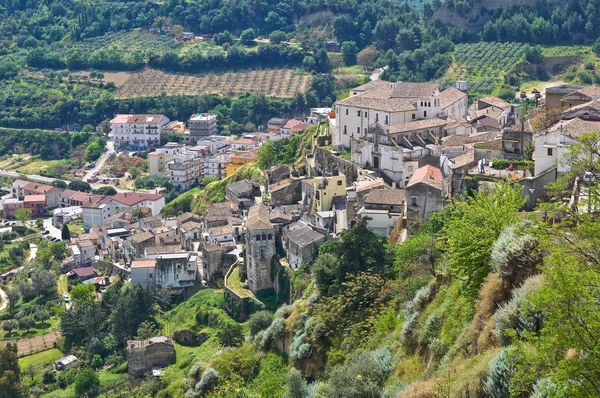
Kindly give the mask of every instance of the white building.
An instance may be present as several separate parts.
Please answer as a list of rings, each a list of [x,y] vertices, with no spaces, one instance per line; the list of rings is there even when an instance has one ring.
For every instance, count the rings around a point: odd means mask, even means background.
[[[335,103],[336,127],[331,133],[334,147],[350,148],[352,138],[360,138],[367,134],[369,127],[378,123],[385,127],[389,127],[404,124],[422,119],[442,118],[450,116],[466,119],[468,107],[468,98],[467,94],[453,87],[442,90],[438,84],[432,83],[392,83],[380,81],[373,81],[351,90],[351,96]]]
[[[199,183],[203,177],[203,163],[198,151],[187,151],[174,155],[167,165],[168,171],[167,178],[176,186],[183,190],[187,190],[192,186]]]
[[[130,192],[125,192],[112,196],[90,195],[82,206],[82,212],[84,228],[88,229],[95,225],[102,226],[107,218],[112,216],[118,212],[144,207],[150,210],[152,215],[158,215],[166,203],[163,195],[159,194],[154,194]]]
[[[167,166],[168,162],[172,160],[174,155],[181,153],[185,151],[185,145],[173,142],[168,142],[167,144],[157,149],[153,152],[148,154],[148,160],[149,172],[151,176],[168,177],[169,173]]]
[[[568,152],[570,144],[576,142],[578,138],[584,134],[592,132],[596,132],[600,130],[600,122],[593,122],[577,118],[569,120],[563,120],[541,133],[535,136],[535,175],[539,175],[556,166],[559,173],[569,172],[571,165],[567,162],[560,162]]]
[[[228,163],[230,159],[231,155],[224,153],[226,154],[221,154],[208,158],[204,159],[202,164],[204,175],[204,177],[214,177],[220,180],[226,177],[226,163]]]
[[[140,149],[160,145],[160,141],[163,127],[169,123],[169,119],[163,115],[146,114],[138,115],[125,115],[121,114],[116,116],[111,122],[111,131],[108,137],[115,142],[116,147]]]

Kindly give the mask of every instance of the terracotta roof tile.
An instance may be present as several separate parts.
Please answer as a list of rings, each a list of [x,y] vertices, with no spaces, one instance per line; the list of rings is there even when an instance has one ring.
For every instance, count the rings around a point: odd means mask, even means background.
[[[406,186],[405,188],[409,188],[417,184],[422,183],[433,187],[441,190],[443,187],[443,177],[440,169],[430,165],[427,165],[418,169],[417,169]]]

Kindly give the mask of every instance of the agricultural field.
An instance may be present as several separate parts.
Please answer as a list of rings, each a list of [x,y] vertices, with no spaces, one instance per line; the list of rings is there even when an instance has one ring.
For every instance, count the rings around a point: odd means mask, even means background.
[[[303,92],[310,86],[311,76],[307,74],[301,74],[288,69],[257,70],[238,72],[216,73],[194,75],[188,74],[174,74],[148,68],[131,76],[127,82],[115,93],[115,98],[122,99],[144,96],[159,96],[163,93],[169,96],[178,95],[222,94],[235,97],[247,92],[253,94],[263,93],[268,96],[291,98],[298,92]]]
[[[454,54],[454,63],[451,72],[457,80],[461,79],[469,81],[469,90],[473,92],[490,93],[501,85],[505,74],[509,72],[520,62],[524,60],[527,45],[523,43],[514,43],[478,42],[478,43],[457,44]]]
[[[168,50],[181,47],[181,44],[176,43],[170,35],[161,35],[150,33],[145,30],[139,29],[128,32],[111,32],[99,37],[90,38],[74,44],[74,47],[85,52],[92,52],[102,49],[109,51],[114,50],[125,52],[145,52],[151,49],[158,53]]]

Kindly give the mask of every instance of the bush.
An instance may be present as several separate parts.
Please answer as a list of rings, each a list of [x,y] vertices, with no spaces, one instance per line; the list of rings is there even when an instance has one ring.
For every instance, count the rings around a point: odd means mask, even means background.
[[[273,314],[269,311],[260,311],[251,315],[248,321],[248,325],[251,336],[255,336],[259,332],[263,330],[268,328],[271,324],[273,320]]]
[[[280,336],[283,332],[285,328],[285,321],[280,317],[274,319],[271,325],[265,330],[259,332],[256,336],[254,340],[254,344],[258,349],[265,350],[269,347],[268,346],[272,340]]]
[[[90,368],[86,368],[78,375],[75,381],[75,392],[77,396],[90,395],[94,395],[97,393],[100,386],[99,376]]]
[[[501,350],[490,362],[489,367],[489,374],[484,383],[484,390],[491,398],[504,398],[510,396],[510,382],[515,370],[511,364],[505,350]]]
[[[499,170],[504,170],[508,168],[512,163],[514,170],[531,170],[534,166],[534,162],[527,160],[518,161],[504,160],[493,158],[492,161],[492,168]]]
[[[540,261],[541,257],[537,250],[538,242],[537,238],[530,234],[521,232],[527,229],[529,225],[525,223],[520,223],[506,227],[501,233],[492,248],[491,256],[492,270],[496,273],[503,277],[508,277],[513,275],[524,269],[529,270],[534,268],[536,264]]]
[[[203,373],[199,382],[195,385],[195,390],[202,395],[203,395],[211,391],[217,384],[219,380],[219,376],[218,372],[214,369],[209,367]]]

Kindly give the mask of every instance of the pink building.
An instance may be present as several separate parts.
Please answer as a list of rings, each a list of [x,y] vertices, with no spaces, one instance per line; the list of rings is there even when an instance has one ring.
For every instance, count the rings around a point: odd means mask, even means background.
[[[14,218],[16,215],[16,210],[24,207],[24,204],[22,200],[18,200],[17,198],[8,198],[10,199],[5,199],[3,203],[3,209],[4,217],[7,218]]]

